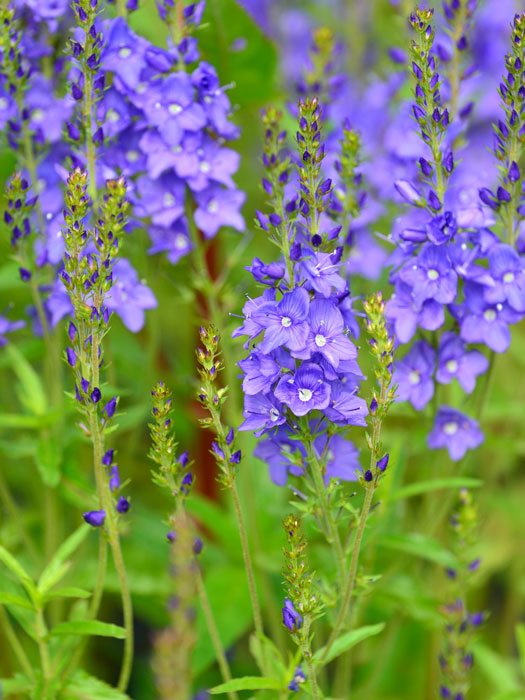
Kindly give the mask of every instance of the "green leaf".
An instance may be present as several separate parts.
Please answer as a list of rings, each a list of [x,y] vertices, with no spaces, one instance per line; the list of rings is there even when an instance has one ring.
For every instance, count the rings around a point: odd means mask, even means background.
[[[84,700],[129,700],[129,696],[95,677],[89,675],[83,671],[77,670],[69,680],[61,695],[64,698]]]
[[[420,533],[408,533],[403,535],[392,535],[381,538],[378,542],[379,546],[402,552],[423,558],[438,564],[444,567],[454,568],[457,563],[453,554],[444,548],[434,539]]]
[[[12,593],[4,592],[0,592],[0,605],[5,605],[9,606],[11,605],[21,607],[28,609],[33,610],[35,609],[33,604],[27,599]]]
[[[79,588],[75,587],[66,587],[64,588],[56,589],[45,594],[44,599],[46,600],[54,598],[83,598],[83,599],[91,597],[92,593],[84,589]]]
[[[521,666],[523,675],[525,675],[525,623],[520,622],[516,625],[515,630],[517,644]]]
[[[409,484],[395,491],[388,496],[388,501],[395,501],[438,490],[452,488],[477,488],[483,485],[482,480],[473,478],[450,477],[452,478],[434,479]]]
[[[67,538],[58,549],[41,574],[38,583],[38,588],[41,593],[46,593],[65,573],[69,566],[66,561],[76,550],[86,537],[91,529],[88,525],[83,523],[80,527]]]
[[[476,662],[476,666],[499,693],[507,693],[519,691],[521,686],[519,675],[518,666],[508,659],[478,641],[473,646],[473,651]]]
[[[245,676],[245,677],[234,679],[226,683],[221,684],[209,690],[210,694],[222,694],[232,691],[270,689],[282,689],[283,687],[281,681],[272,678],[249,676]]]
[[[0,414],[0,428],[25,429],[37,429],[47,426],[51,421],[50,414],[42,416],[36,416],[17,414]]]
[[[50,435],[46,435],[41,438],[38,443],[35,458],[36,463],[43,482],[47,485],[53,487],[59,483],[61,474],[60,469],[62,458],[62,450],[58,440]]]
[[[282,679],[286,678],[287,671],[287,667],[280,651],[270,639],[263,635],[259,636],[255,634],[251,634],[249,641],[249,647],[253,657],[254,657],[261,672],[263,672],[264,658],[268,664],[268,671],[271,675],[280,677]]]
[[[5,350],[10,358],[12,368],[16,375],[19,381],[19,397],[22,404],[30,413],[36,416],[43,416],[47,413],[48,404],[41,380],[33,368],[16,346],[10,343],[6,346]]]
[[[38,592],[30,576],[11,554],[6,549],[0,545],[0,560],[16,577],[24,587],[28,593],[32,601],[35,602],[39,596]]]
[[[80,620],[78,621],[70,621],[57,624],[50,632],[49,636],[61,636],[68,635],[89,636],[100,636],[111,637],[120,639],[124,639],[126,635],[126,631],[123,627],[112,624],[91,620]]]
[[[29,677],[24,674],[18,673],[14,677],[7,679],[0,679],[0,698],[6,698],[12,695],[20,695],[23,693],[25,697],[29,697],[29,694],[33,687],[33,683]]]
[[[328,663],[353,647],[360,642],[369,637],[379,634],[385,628],[385,623],[377,623],[379,624],[364,626],[346,633],[337,638],[332,645],[323,663]],[[323,659],[325,647],[323,647],[314,654],[313,661],[320,661]]]

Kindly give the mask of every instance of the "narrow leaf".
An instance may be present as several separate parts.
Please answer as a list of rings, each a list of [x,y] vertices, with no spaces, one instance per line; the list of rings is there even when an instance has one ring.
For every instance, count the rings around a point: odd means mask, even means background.
[[[38,597],[38,592],[30,576],[10,553],[5,548],[0,545],[0,560],[16,577],[24,587],[33,601]]]
[[[408,533],[403,535],[392,535],[381,538],[378,542],[379,546],[384,547],[426,559],[442,566],[451,568],[455,567],[457,563],[453,554],[449,551],[443,548],[437,541],[432,538],[419,533]]]
[[[60,623],[51,629],[49,636],[58,636],[71,635],[88,636],[86,635],[112,637],[120,639],[124,639],[126,635],[125,628],[112,624],[90,620],[83,620],[81,621],[71,621]]]
[[[84,589],[79,588],[75,587],[66,587],[53,590],[48,592],[44,595],[44,599],[46,600],[54,598],[83,598],[83,599],[91,597],[92,593]]]
[[[240,678],[234,679],[226,683],[216,686],[208,691],[212,694],[223,694],[231,691],[269,689],[282,689],[282,682],[276,679],[261,677],[247,676]]]
[[[38,588],[41,593],[46,593],[61,577],[66,572],[63,570],[67,559],[71,556],[83,541],[91,529],[87,524],[83,524],[66,539],[58,549],[48,564],[43,571],[38,582]]]
[[[6,592],[0,592],[0,605],[12,605],[28,609],[33,610],[35,609],[32,603],[28,599],[18,595]]]
[[[452,488],[477,488],[483,485],[482,480],[474,478],[457,477],[427,480],[409,484],[391,493],[387,500],[391,501],[395,501],[438,490]]]
[[[379,634],[385,628],[385,623],[377,623],[379,624],[364,626],[346,633],[337,638],[332,645],[323,663],[328,663],[353,647],[360,642],[369,637]],[[325,647],[323,647],[314,654],[313,661],[321,661],[324,655]]]
[[[19,390],[20,399],[23,404],[33,415],[40,416],[44,415],[47,410],[47,399],[40,378],[31,365],[15,345],[10,343],[6,346],[5,350],[10,358],[13,371],[15,372],[19,381]]]

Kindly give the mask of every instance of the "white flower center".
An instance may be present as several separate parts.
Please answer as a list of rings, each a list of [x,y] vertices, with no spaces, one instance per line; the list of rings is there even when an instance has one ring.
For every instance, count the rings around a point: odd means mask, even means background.
[[[178,115],[181,111],[182,113],[182,108],[179,104],[173,103],[171,103],[168,108],[169,113],[173,115]]]
[[[178,250],[182,250],[186,248],[187,246],[187,241],[186,237],[182,234],[177,234],[174,240],[174,245]]]
[[[451,374],[455,374],[457,372],[458,368],[458,364],[456,360],[450,360],[448,361],[447,361],[445,366],[446,366],[447,371]]]
[[[310,400],[312,397],[312,391],[308,389],[302,388],[300,388],[298,394],[299,394],[299,398],[302,402],[306,402]]]
[[[124,47],[120,49],[118,53],[119,57],[124,59],[128,58],[131,54],[132,53],[131,49],[127,47]]]
[[[427,272],[427,278],[432,281],[434,281],[438,279],[439,278],[439,274],[437,270],[433,269],[429,269]]]
[[[279,411],[274,407],[273,406],[270,410],[270,418],[272,422],[274,422],[278,420],[279,416]]]
[[[415,371],[411,371],[409,375],[409,382],[411,385],[415,385],[419,384],[421,380],[420,377],[419,373]]]
[[[318,347],[323,347],[325,346],[327,342],[326,338],[322,335],[318,333],[315,337],[315,342]]]
[[[200,163],[199,168],[202,173],[207,173],[209,172],[211,168],[210,164],[204,161]]]
[[[110,109],[107,114],[107,119],[112,122],[116,122],[119,120],[120,116],[114,109]]]
[[[147,83],[143,82],[139,82],[136,87],[136,91],[138,94],[142,94],[146,92],[147,88]],[[157,105],[158,103],[160,107],[160,105],[158,102]]]
[[[41,109],[35,109],[35,110],[32,115],[32,120],[37,122],[41,122],[44,118],[44,111]]]
[[[487,309],[484,313],[484,317],[487,322],[493,322],[496,318],[496,311],[493,310],[495,309]]]
[[[0,97],[0,109],[3,110],[7,108],[8,104],[9,104],[7,99],[2,97],[1,99]]]
[[[126,152],[126,158],[128,162],[132,163],[137,161],[140,155],[138,151],[134,150],[130,150]]]
[[[174,205],[175,203],[175,197],[170,193],[165,193],[163,198],[163,202],[166,207],[170,207]]]
[[[212,199],[209,203],[207,207],[208,212],[212,214],[214,214],[218,212],[219,206],[216,200]]]
[[[284,316],[283,318],[282,316],[281,322],[282,326],[286,327],[290,327],[292,325],[292,321],[290,317]]]
[[[515,278],[515,277],[514,273],[510,272],[507,272],[503,277],[503,282],[506,283],[510,283],[514,282]]]
[[[443,428],[443,432],[447,435],[451,436],[455,434],[458,430],[458,426],[457,422],[453,421],[444,424]]]

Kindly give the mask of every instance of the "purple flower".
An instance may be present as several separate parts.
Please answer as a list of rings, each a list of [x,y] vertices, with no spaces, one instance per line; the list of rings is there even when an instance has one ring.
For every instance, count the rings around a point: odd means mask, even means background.
[[[455,377],[465,392],[470,394],[474,389],[477,376],[486,372],[489,366],[488,359],[480,352],[476,350],[466,351],[465,344],[455,333],[445,332],[441,337],[438,352],[438,366],[436,376],[437,381],[443,384],[449,384]]]
[[[335,434],[329,438],[326,454],[326,471],[324,477],[325,484],[328,485],[330,479],[340,479],[344,481],[356,481],[360,467],[359,462],[359,451],[351,441],[339,434]],[[327,443],[327,436],[324,434],[314,440],[314,449],[320,457],[323,454]]]
[[[83,514],[83,519],[84,517],[85,522],[93,527],[99,527],[103,525],[106,515],[105,510],[98,510],[96,511],[90,511]]]
[[[308,281],[312,289],[327,298],[331,295],[332,289],[342,292],[346,290],[347,284],[346,282],[337,271],[340,265],[334,263],[330,254],[326,253],[315,253],[301,262],[300,267],[303,278]]]
[[[395,292],[386,304],[386,312],[388,319],[392,321],[394,326],[394,334],[398,341],[405,344],[411,340],[419,326],[424,329],[434,331],[443,325],[445,318],[443,306],[433,299],[426,299],[422,305],[417,305],[412,298],[411,287],[399,281],[395,287]]]
[[[462,307],[454,311],[459,312],[461,331],[461,337],[468,343],[484,343],[495,352],[502,353],[506,351],[510,344],[510,333],[508,324],[517,322],[523,316],[512,309],[505,303],[489,304],[485,298],[485,287],[474,282],[466,281],[464,287],[465,301]]]
[[[422,410],[434,395],[434,383],[432,378],[435,366],[436,352],[426,341],[422,340],[415,343],[402,361],[396,363],[393,380],[398,386],[397,399],[401,401],[410,401],[416,410]]]
[[[462,459],[468,449],[474,449],[481,445],[484,439],[484,435],[480,429],[478,422],[464,414],[448,406],[442,406],[439,410],[432,430],[427,439],[429,447],[433,449],[447,448],[450,457],[454,462]]]
[[[441,245],[451,240],[457,232],[458,226],[455,218],[452,212],[446,211],[442,214],[434,217],[426,226],[426,233],[430,242],[436,245]]]
[[[0,316],[0,347],[7,344],[7,340],[4,335],[5,334],[11,332],[20,328],[24,326],[26,322],[22,321],[10,322],[6,317]]]
[[[110,449],[105,452],[105,453],[102,458],[102,463],[106,466],[111,466],[111,465],[113,461],[114,453],[114,449]]]
[[[283,486],[286,484],[288,473],[297,476],[301,475],[303,472],[302,468],[296,464],[292,457],[299,450],[301,465],[306,457],[306,453],[303,446],[295,440],[290,439],[283,425],[270,437],[258,443],[254,451],[254,456],[264,461],[268,465],[270,477],[273,483],[279,486]]]
[[[404,265],[399,273],[400,279],[411,287],[414,300],[419,307],[426,299],[432,299],[443,304],[452,303],[456,295],[457,283],[457,274],[453,269],[447,252],[444,247],[427,243],[422,248],[419,254]]]
[[[309,293],[301,287],[284,294],[280,302],[268,302],[259,306],[253,313],[253,318],[261,327],[265,329],[264,338],[259,347],[262,352],[266,354],[279,346],[284,345],[293,351],[299,351],[304,348],[309,331],[307,320],[309,305]]]
[[[282,348],[277,348],[269,354],[266,355],[256,349],[252,351],[248,357],[238,363],[245,374],[243,381],[243,390],[246,395],[254,395],[261,392],[267,393],[278,378],[283,366],[291,370],[295,369],[295,363],[291,357]]]
[[[286,420],[285,410],[282,404],[273,397],[261,393],[254,395],[246,395],[244,401],[244,407],[243,414],[245,419],[239,427],[239,430],[248,431],[261,431],[261,433],[284,423]]]
[[[275,390],[275,397],[289,406],[293,413],[297,416],[305,416],[309,411],[317,409],[321,410],[327,408],[330,400],[330,385],[324,381],[323,371],[317,365],[310,363],[303,363],[292,377],[288,375],[281,378]]]
[[[75,367],[78,358],[75,352],[72,348],[68,347],[67,346],[66,351],[67,361],[71,367]]]
[[[300,666],[297,666],[294,672],[294,675],[291,681],[287,687],[287,689],[293,692],[299,692],[302,684],[306,681],[306,677]]]
[[[127,259],[121,258],[115,263],[113,271],[116,282],[111,289],[105,301],[108,310],[114,311],[118,314],[127,328],[133,332],[137,332],[143,327],[145,320],[145,310],[155,308],[157,304],[154,294],[148,287],[139,282],[138,275]]]
[[[351,360],[357,358],[357,351],[354,345],[344,333],[344,322],[342,314],[331,301],[324,299],[315,299],[310,303],[309,314],[309,332],[306,341],[306,347],[302,350],[293,353],[295,357],[302,359],[309,359],[315,351],[322,355],[337,369],[340,360]]]
[[[284,604],[282,611],[283,619],[283,623],[291,632],[295,632],[297,630],[301,628],[303,620],[302,616],[296,611],[292,602],[290,599],[286,598]]]
[[[490,275],[494,281],[494,285],[486,288],[485,297],[488,302],[494,303],[507,301],[510,307],[518,312],[525,312],[525,278],[524,263],[514,248],[506,244],[497,244],[491,248],[488,255]]]
[[[112,418],[115,412],[117,404],[117,397],[113,397],[103,408],[102,412],[106,414],[107,418]]]
[[[412,204],[416,204],[422,201],[422,195],[416,188],[413,184],[406,180],[401,179],[394,182],[394,187],[399,193],[408,203]]]
[[[145,65],[145,52],[149,45],[149,42],[132,31],[124,18],[118,17],[110,22],[105,34],[106,41],[101,56],[101,64],[104,69],[114,72],[127,88],[136,88],[140,81],[140,75]]]
[[[196,225],[204,234],[206,238],[214,237],[221,226],[229,226],[239,231],[243,231],[245,226],[244,219],[240,213],[240,209],[245,199],[245,194],[239,190],[233,189],[226,189],[218,185],[213,184],[201,192],[195,194],[197,206],[194,216]]]
[[[329,404],[323,412],[328,419],[339,426],[354,425],[367,426],[366,417],[368,414],[368,407],[366,401],[356,395],[355,390],[350,386],[339,381],[332,382],[332,384]]]

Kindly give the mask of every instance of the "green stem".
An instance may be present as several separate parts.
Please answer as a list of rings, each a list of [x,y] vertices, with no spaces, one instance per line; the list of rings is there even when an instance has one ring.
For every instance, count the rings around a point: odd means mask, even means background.
[[[306,445],[308,458],[311,468],[316,494],[322,509],[324,518],[328,529],[328,541],[335,549],[335,556],[339,583],[342,588],[344,583],[345,561],[345,557],[338,528],[335,522],[332,511],[326,492],[322,470],[322,467],[314,450],[312,437],[310,435]]]
[[[22,669],[32,679],[34,676],[33,668],[26,654],[15,630],[12,625],[8,615],[3,606],[0,606],[0,619],[1,627]]]
[[[214,649],[222,678],[225,683],[232,680],[231,671],[222,644],[211,606],[209,601],[200,569],[199,568],[196,578],[199,598],[210,636]],[[236,692],[231,691],[227,693],[229,700],[239,700]]]
[[[307,673],[312,695],[315,700],[320,700],[321,697],[316,675],[315,669],[313,664],[309,641],[309,634],[311,622],[310,615],[305,616],[303,631],[302,630],[303,640],[301,647],[303,652],[303,656],[307,667]]]
[[[47,630],[42,607],[37,610],[36,620],[37,642],[40,656],[44,682],[44,699],[48,697],[47,693],[52,674],[51,663],[49,653],[49,648],[45,638],[47,635]]]
[[[350,562],[350,566],[342,602],[336,622],[325,648],[323,659],[325,659],[331,647],[338,636],[345,622],[350,604],[355,585],[361,543],[372,501],[375,489],[374,483],[372,483],[366,488],[365,497],[356,533]]]
[[[21,539],[24,544],[25,548],[35,563],[39,561],[39,554],[31,538],[28,533],[24,523],[24,519],[20,512],[16,503],[12,496],[1,469],[0,472],[0,497],[4,502],[10,518],[12,522],[16,524],[17,529]]]
[[[256,589],[254,572],[250,552],[247,535],[245,521],[240,502],[236,482],[232,478],[230,488],[232,496],[239,532],[245,568],[254,617],[254,622],[256,634],[261,638],[263,635],[263,628],[262,617]]]

